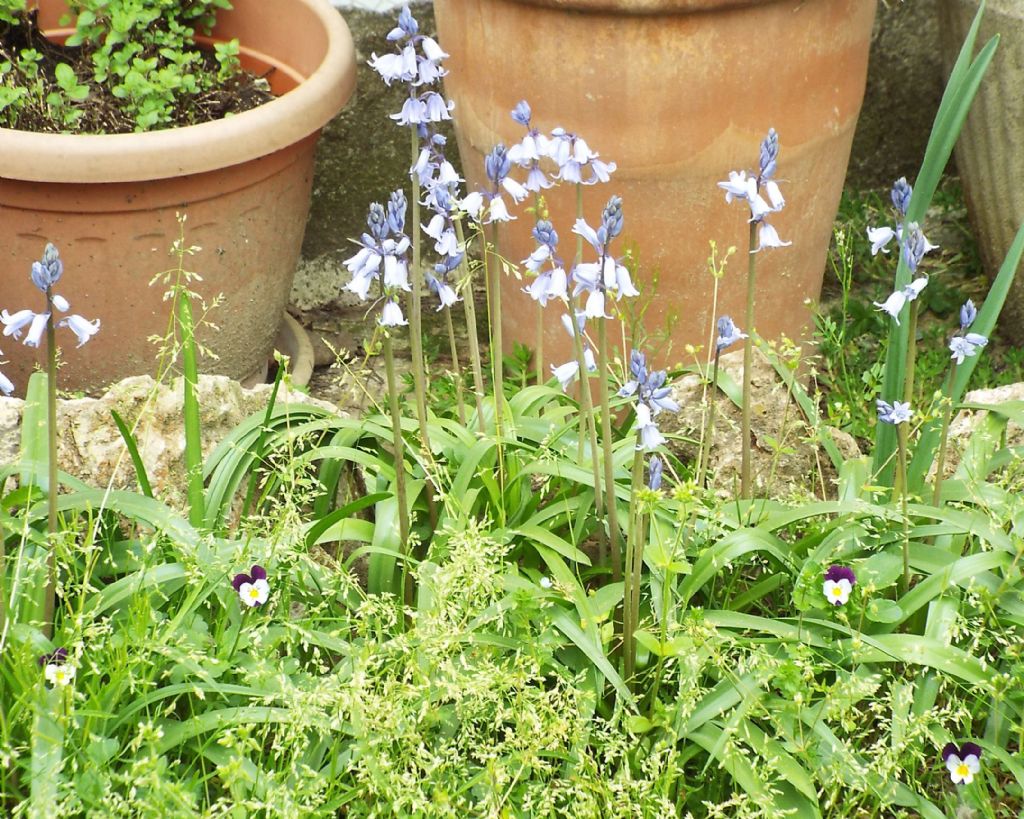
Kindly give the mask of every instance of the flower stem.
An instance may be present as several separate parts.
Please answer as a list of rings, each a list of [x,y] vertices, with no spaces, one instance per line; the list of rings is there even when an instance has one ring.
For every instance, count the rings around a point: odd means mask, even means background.
[[[491,345],[490,353],[492,372],[492,390],[494,401],[495,439],[497,459],[497,480],[500,491],[500,497],[504,500],[505,473],[503,435],[504,381],[503,358],[503,343],[501,323],[501,276],[500,265],[490,263],[489,258],[492,254],[492,245],[486,241],[486,234],[483,255],[485,280],[487,288],[488,322],[490,331]],[[499,525],[504,526],[505,520],[504,501],[499,509]],[[498,237],[497,223],[493,229],[493,246],[496,251]]]
[[[579,386],[580,420],[578,432],[578,460],[581,465],[586,460],[586,443],[589,436],[591,455],[590,460],[594,485],[594,498],[596,515],[599,521],[604,519],[604,497],[602,492],[601,471],[597,456],[598,443],[589,375],[585,359],[582,334],[575,318],[576,312],[575,300],[571,296],[568,305],[572,321],[574,350],[579,372]],[[602,527],[598,537],[599,561],[602,566],[607,562],[607,553],[606,538]]]
[[[918,317],[918,303],[915,299],[911,304],[909,316],[904,379],[904,402],[913,404],[914,386],[915,380],[914,376],[916,353],[916,341]]]
[[[484,433],[483,393],[484,393],[482,368],[475,305],[475,297],[471,273],[468,262],[468,250],[461,221],[456,219],[455,224],[458,241],[460,246],[463,250],[463,260],[460,265],[464,282],[463,291],[463,303],[467,326],[471,364],[474,383],[474,395],[477,412],[478,427],[480,432]]]
[[[413,378],[418,425],[425,459],[430,462],[432,452],[429,439],[426,394],[426,380],[425,363],[422,344],[422,300],[423,272],[421,268],[421,253],[419,183],[417,175],[413,173],[410,177],[412,191],[411,202],[412,211],[411,218],[412,250],[410,309],[409,323]],[[432,524],[437,521],[431,481],[427,479],[425,487],[425,492]],[[410,128],[412,163],[416,164],[419,152],[419,138],[416,129]]]
[[[607,319],[602,318],[598,320],[599,370],[598,384],[601,413],[605,501],[613,582],[619,581],[622,571],[615,487],[610,402],[608,384],[611,368],[607,336]]]
[[[714,357],[711,383],[708,392],[708,408],[706,424],[702,441],[698,467],[697,484],[698,488],[704,488],[714,434],[715,415],[720,353],[716,346]]]
[[[450,307],[445,307],[444,311],[452,361],[453,374],[455,385],[458,418],[462,426],[466,427],[466,415],[464,397],[464,388],[453,321]]]
[[[753,345],[755,333],[754,318],[756,283],[756,255],[754,248],[757,235],[757,222],[751,222],[749,229],[747,295],[746,304],[746,331],[748,335],[744,343],[742,403],[741,430],[741,496],[749,499],[752,495],[751,464],[751,417],[753,353]]]
[[[948,435],[951,423],[953,411],[953,402],[952,397],[957,369],[957,362],[954,358],[950,367],[949,382],[949,402],[945,409],[941,431],[934,484],[932,503],[936,507],[940,505],[942,484],[944,476]]]
[[[640,533],[640,517],[637,501],[638,488],[643,480],[643,451],[637,447],[633,458],[629,519],[629,529],[626,547],[627,572],[625,578],[623,596],[623,662],[625,683],[630,686],[635,670],[635,633],[637,626],[639,603],[639,589],[640,573],[639,568],[642,564],[642,537]]]
[[[534,353],[536,378],[538,385],[545,383],[547,379],[544,370],[544,355],[543,351],[544,345],[544,307],[538,302],[536,306],[536,316],[537,314],[535,349]]]
[[[408,565],[410,545],[410,525],[407,501],[404,464],[405,450],[404,440],[402,432],[397,379],[395,373],[394,356],[391,337],[386,332],[383,343],[389,397],[389,406],[392,424],[395,476],[395,488],[398,507],[398,517],[400,540],[400,550],[403,555],[402,568],[402,583],[405,605],[412,605],[411,582]]]
[[[903,565],[904,571],[902,585],[902,593],[905,594],[909,590],[911,578],[909,547],[909,522],[907,508],[906,474],[907,470],[907,422],[898,425],[898,482],[903,524]]]
[[[46,308],[50,315],[46,325],[47,352],[48,474],[48,524],[49,546],[46,561],[46,584],[44,594],[44,619],[43,628],[44,634],[48,639],[52,636],[54,626],[56,573],[55,558],[56,538],[58,529],[57,512],[58,475],[57,450],[57,354],[52,287],[48,286],[45,292],[46,298]]]

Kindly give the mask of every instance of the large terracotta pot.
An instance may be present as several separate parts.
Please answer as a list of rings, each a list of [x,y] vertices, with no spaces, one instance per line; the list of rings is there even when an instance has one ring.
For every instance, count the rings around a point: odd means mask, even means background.
[[[450,53],[446,90],[455,103],[456,132],[469,183],[482,184],[484,155],[498,140],[510,144],[522,138],[522,129],[508,115],[520,98],[531,102],[536,127],[545,132],[558,125],[580,134],[605,159],[619,163],[610,183],[584,189],[587,221],[595,225],[610,194],[619,193],[624,200],[624,241],[637,243],[643,283],[649,296],[657,273],[657,289],[643,322],[651,335],[675,315],[671,361],[684,359],[684,343],[706,344],[712,323],[712,278],[708,271],[709,239],[741,250],[731,261],[719,298],[719,313],[743,317],[748,211],[742,206],[726,204],[717,184],[731,169],[756,169],[760,141],[771,126],[779,132],[781,151],[778,174],[788,205],[772,222],[793,247],[766,252],[759,258],[757,329],[765,337],[802,337],[812,320],[809,304],[819,297],[826,257],[864,89],[875,0],[434,0],[441,47]],[[533,346],[536,308],[521,291],[522,283],[509,278],[503,291],[505,336]],[[531,217],[523,213],[517,221],[501,227],[500,250],[513,260],[524,259],[531,249]],[[573,249],[574,191],[564,187],[550,194],[551,209],[568,257]],[[548,310],[545,334],[546,360],[566,360],[572,352],[555,310]]]
[[[955,150],[956,162],[963,184],[969,217],[977,237],[983,266],[992,277],[997,273],[1024,218],[1024,103],[1024,8],[1019,0],[988,0],[978,37],[979,45],[998,33],[1001,41],[973,103]],[[979,5],[979,0],[944,0],[941,4],[941,28],[946,69],[950,71]],[[1016,344],[1024,344],[1024,278],[1019,271],[1003,310],[1000,326],[1001,333]]]
[[[3,248],[0,257],[0,307],[42,309],[41,295],[29,281],[29,268],[48,240],[59,246],[66,270],[56,290],[70,300],[73,311],[102,321],[102,331],[85,346],[75,349],[73,336],[59,330],[64,362],[60,384],[69,389],[95,390],[115,379],[154,371],[156,348],[146,337],[167,331],[169,312],[162,285],[149,286],[153,276],[175,265],[168,252],[179,231],[176,213],[187,213],[186,244],[203,248],[185,264],[204,278],[193,287],[208,299],[223,293],[224,303],[207,317],[220,329],[202,328],[198,338],[220,358],[201,362],[202,371],[241,379],[263,365],[275,337],[294,276],[309,207],[315,142],[319,131],[350,98],[355,82],[354,51],[350,33],[337,11],[325,0],[233,0],[234,10],[220,12],[213,39],[240,38],[242,65],[258,74],[267,74],[277,100],[224,120],[171,130],[127,135],[52,135],[0,129],[0,223],[3,227]],[[4,370],[22,392],[37,356],[35,351],[3,338]],[[52,37],[67,36],[69,30],[56,28],[66,8],[63,0],[40,0],[41,24]]]

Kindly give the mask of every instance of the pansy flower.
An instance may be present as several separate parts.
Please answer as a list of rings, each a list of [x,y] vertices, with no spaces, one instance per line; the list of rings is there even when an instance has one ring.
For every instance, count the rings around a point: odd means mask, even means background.
[[[980,770],[980,758],[983,750],[976,744],[972,742],[965,742],[959,747],[954,743],[949,743],[943,748],[942,758],[950,775],[951,781],[955,784],[971,784],[975,776]]]
[[[43,655],[38,659],[38,664],[44,668],[44,677],[54,688],[67,686],[75,679],[76,668],[68,662],[68,651],[62,647]]]
[[[853,587],[856,583],[856,578],[853,570],[848,567],[833,564],[825,573],[824,577],[823,592],[827,600],[835,606],[844,605],[848,602]]]
[[[255,564],[251,568],[249,573],[237,573],[232,581],[232,586],[238,594],[243,604],[251,608],[262,605],[268,600],[270,589],[267,579],[267,572],[262,566]]]

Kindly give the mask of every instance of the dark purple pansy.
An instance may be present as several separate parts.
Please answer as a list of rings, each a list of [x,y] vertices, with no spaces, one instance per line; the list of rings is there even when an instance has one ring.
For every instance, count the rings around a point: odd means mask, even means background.
[[[825,573],[825,580],[837,583],[841,580],[847,580],[851,586],[856,585],[856,580],[855,573],[849,567],[837,565],[832,565]]]
[[[249,574],[241,573],[237,574],[232,581],[232,585],[236,592],[240,592],[241,588],[243,584],[252,584],[259,580],[267,580],[267,571],[261,566],[255,563],[251,568]]]
[[[975,755],[979,760],[982,754],[982,750],[980,746],[972,742],[966,742],[959,746],[952,742],[946,744],[942,751],[942,756],[943,762],[947,762],[950,756],[954,755],[962,760],[971,755]]]
[[[41,655],[37,661],[39,666],[43,667],[49,664],[64,665],[67,661],[68,653],[66,648],[60,647],[51,652]]]

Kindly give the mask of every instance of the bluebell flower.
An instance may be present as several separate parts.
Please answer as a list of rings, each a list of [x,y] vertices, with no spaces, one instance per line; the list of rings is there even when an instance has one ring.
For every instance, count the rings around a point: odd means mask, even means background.
[[[26,334],[24,345],[37,348],[41,342],[51,315],[49,312],[34,314],[31,324]]]
[[[533,229],[532,233],[538,247],[521,263],[529,270],[536,274],[534,281],[522,291],[545,307],[550,298],[567,299],[567,275],[557,254],[558,234],[549,220],[539,220]]]
[[[385,84],[389,86],[395,81],[409,83],[416,81],[420,77],[416,52],[413,44],[407,44],[400,52],[393,54],[387,54],[379,56],[374,52],[367,64],[384,80]]]
[[[777,161],[779,150],[779,142],[777,133],[774,128],[770,128],[760,147],[759,163],[760,167],[760,176],[763,181],[767,181],[771,179],[776,169]]]
[[[564,391],[579,376],[579,365],[577,359],[573,360],[559,366],[551,365],[551,370],[555,378],[559,381],[561,387]],[[597,366],[593,351],[587,343],[583,341],[584,364],[589,372],[596,372]],[[568,314],[563,314],[561,318],[563,327],[569,336],[575,338],[572,320]],[[585,327],[586,315],[582,312],[576,311],[576,329],[582,337]]]
[[[723,315],[718,319],[717,324],[718,336],[716,342],[716,352],[719,353],[733,344],[741,340],[748,338],[747,334],[741,332],[736,326],[731,317],[727,315]]]
[[[978,333],[966,332],[967,328],[973,323],[977,315],[977,311],[972,301],[968,300],[960,309],[960,329],[959,334],[952,337],[949,343],[949,348],[952,353],[951,358],[955,360],[958,365],[963,363],[965,358],[975,356],[979,350],[987,345],[988,338]]]
[[[891,404],[881,399],[877,399],[876,402],[878,417],[879,420],[885,423],[896,425],[909,421],[913,415],[909,402],[904,402],[896,401]]]
[[[654,455],[650,459],[648,466],[648,486],[651,490],[656,491],[660,489],[662,484],[663,470],[663,463],[661,459],[658,455]]]
[[[657,427],[653,420],[650,408],[645,403],[638,403],[635,407],[637,425],[640,436],[640,442],[636,445],[636,450],[652,451],[664,444],[666,440]]]
[[[371,204],[367,220],[368,232],[361,235],[359,252],[343,262],[352,274],[352,280],[344,287],[365,301],[368,297],[372,282],[379,279],[386,294],[392,297],[396,290],[411,291],[408,275],[407,253],[410,247],[410,239],[397,228],[404,227],[406,206],[405,194],[397,190],[390,196],[387,209],[378,203]],[[394,310],[388,309],[389,320],[394,319]]]
[[[628,397],[636,395],[639,401],[649,406],[652,414],[656,415],[664,410],[678,412],[680,407],[670,396],[671,388],[666,386],[667,374],[664,370],[647,372],[645,354],[635,349],[631,352],[630,369],[633,378],[625,383],[618,393],[619,397]]]
[[[912,281],[901,290],[893,292],[883,303],[873,302],[875,307],[891,316],[899,326],[899,314],[907,303],[916,299],[928,283],[927,277],[921,277]]]
[[[573,232],[585,239],[598,254],[597,263],[581,263],[576,265],[572,273],[575,282],[574,297],[584,292],[589,293],[584,309],[587,316],[594,318],[606,318],[606,298],[610,293],[617,301],[624,297],[634,297],[639,295],[626,268],[609,250],[610,241],[619,235],[623,227],[622,202],[620,197],[613,195],[603,211],[601,224],[597,230],[589,226],[583,218],[578,218],[573,228]]]
[[[902,217],[906,216],[912,196],[912,187],[907,181],[905,177],[902,177],[895,182],[891,191],[891,199],[898,214]]]
[[[968,329],[973,323],[977,316],[977,310],[972,300],[968,299],[961,308],[960,313],[960,319],[961,331]]]
[[[616,162],[605,162],[600,159],[600,155],[592,150],[582,137],[559,128],[554,128],[548,146],[548,156],[555,162],[559,169],[555,178],[569,183],[589,185],[608,181],[617,167]],[[583,175],[583,171],[590,171],[586,179]]]
[[[409,323],[405,318],[400,306],[394,296],[385,300],[378,322],[383,327],[405,326]]]
[[[418,31],[418,23],[413,16],[409,6],[405,6],[400,12],[396,27],[389,32],[387,39],[391,41],[400,40],[415,35]]]
[[[728,180],[716,184],[725,192],[726,203],[731,203],[736,200],[746,201],[750,210],[750,222],[758,223],[758,247],[750,252],[758,252],[764,249],[789,246],[793,243],[781,240],[776,229],[766,219],[771,213],[781,211],[786,203],[778,184],[773,178],[776,170],[779,150],[778,135],[772,127],[760,146],[758,175],[748,175],[746,171],[730,171]]]
[[[7,395],[13,394],[14,389],[14,384],[4,373],[0,372],[0,393]]]
[[[99,331],[101,321],[97,319],[91,322],[76,313],[58,322],[58,326],[66,326],[76,335],[78,342],[77,346],[80,347],[86,343]]]
[[[965,358],[975,356],[979,350],[987,344],[988,340],[986,337],[975,333],[968,333],[964,336],[955,336],[950,340],[949,347],[952,354],[951,357],[958,365],[963,363]]]
[[[511,114],[512,119],[525,127],[529,128],[531,123],[532,113],[530,106],[526,100],[522,100],[516,104]]]
[[[441,261],[434,265],[435,276],[427,275],[426,282],[431,291],[437,295],[439,302],[437,312],[462,300],[448,282],[448,276],[461,264],[464,254],[459,252],[453,255],[443,257]]]
[[[0,314],[0,323],[3,323],[5,328],[3,332],[3,336],[12,336],[16,339],[20,339],[22,330],[27,326],[32,323],[35,316],[35,312],[29,309],[24,309],[11,314],[5,309]]]
[[[40,261],[33,262],[31,270],[31,280],[40,291],[45,292],[60,280],[63,270],[63,264],[60,258],[58,249],[51,243],[47,243],[44,250],[43,257]]]
[[[928,242],[916,223],[903,224],[912,196],[912,188],[903,176],[894,185],[891,192],[891,199],[897,215],[896,227],[868,227],[867,234],[872,244],[871,252],[873,256],[879,252],[888,253],[887,245],[895,237],[901,246],[911,272],[915,272],[924,255],[937,247]]]

